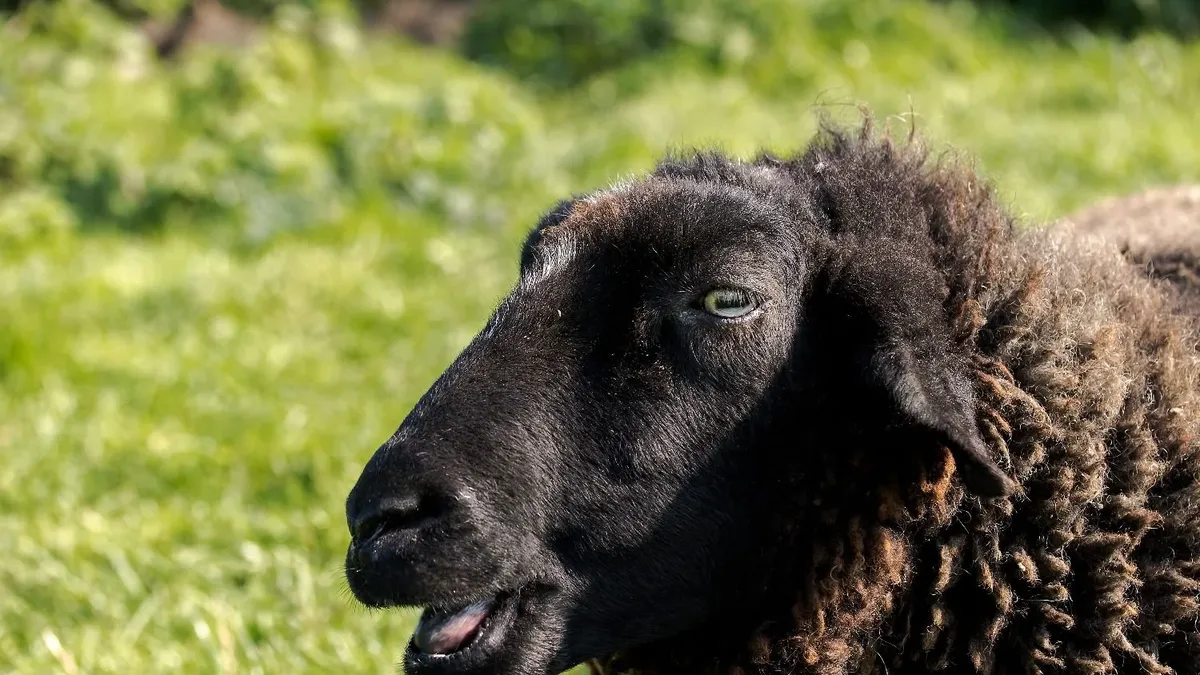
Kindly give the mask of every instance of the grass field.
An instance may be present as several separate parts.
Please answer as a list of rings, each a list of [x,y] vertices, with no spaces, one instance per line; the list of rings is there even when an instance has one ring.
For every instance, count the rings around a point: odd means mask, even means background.
[[[1124,42],[1080,32],[1046,35],[966,4],[849,0],[773,3],[783,14],[769,39],[732,30],[721,40],[728,58],[713,66],[681,50],[650,54],[561,87],[391,39],[367,39],[342,16],[283,12],[263,40],[245,51],[197,48],[174,66],[156,63],[145,40],[88,2],[65,2],[0,30],[0,673],[394,673],[414,614],[368,612],[352,603],[339,568],[348,536],[341,507],[363,463],[482,322],[515,275],[520,233],[557,198],[643,171],[667,148],[704,143],[744,154],[764,146],[783,152],[804,145],[821,110],[850,121],[864,103],[897,128],[914,121],[936,148],[951,145],[973,154],[1016,212],[1033,225],[1111,193],[1200,177],[1200,45],[1149,34]]]

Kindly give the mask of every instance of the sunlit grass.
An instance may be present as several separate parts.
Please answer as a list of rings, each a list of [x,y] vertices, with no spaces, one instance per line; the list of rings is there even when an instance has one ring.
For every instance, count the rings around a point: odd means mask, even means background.
[[[174,69],[154,64],[135,37],[90,37],[71,53],[42,36],[31,50],[0,40],[0,169],[11,174],[0,190],[0,600],[0,673],[393,673],[414,618],[411,613],[369,612],[353,604],[340,573],[346,534],[342,502],[365,460],[468,339],[515,276],[520,233],[552,200],[646,170],[666,148],[713,143],[739,153],[800,148],[815,128],[815,105],[850,121],[864,102],[902,134],[914,119],[936,149],[951,144],[975,156],[1017,212],[1036,223],[1109,193],[1199,177],[1200,47],[1148,36],[1127,44],[1081,35],[1065,41],[1009,34],[1003,23],[964,7],[878,1],[813,4],[843,12],[797,9],[787,23],[795,39],[762,47],[740,66],[713,71],[666,53],[559,92],[521,84],[510,76],[412,46],[368,42],[336,22],[324,52],[309,51],[301,29],[283,25],[250,54],[201,52]]]

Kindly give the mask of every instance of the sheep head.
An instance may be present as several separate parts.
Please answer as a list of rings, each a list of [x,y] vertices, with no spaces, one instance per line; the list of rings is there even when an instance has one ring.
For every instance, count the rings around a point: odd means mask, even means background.
[[[864,191],[830,182],[827,172],[765,158],[752,165],[699,156],[663,164],[645,180],[561,203],[547,214],[524,242],[519,280],[476,338],[436,382],[368,463],[346,504],[353,539],[345,565],[353,594],[369,606],[416,605],[427,608],[406,655],[407,672],[416,675],[487,673],[543,674],[661,641],[690,641],[693,650],[719,657],[723,636],[750,634],[767,611],[790,612],[792,598],[774,597],[780,562],[802,545],[832,503],[871,513],[885,488],[950,451],[966,491],[981,499],[1005,495],[1013,488],[980,437],[966,357],[954,343],[923,210],[867,183]]]

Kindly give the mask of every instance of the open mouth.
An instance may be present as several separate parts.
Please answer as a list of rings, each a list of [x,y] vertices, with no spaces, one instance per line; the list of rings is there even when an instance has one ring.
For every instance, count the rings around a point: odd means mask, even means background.
[[[426,609],[423,613],[413,636],[413,644],[418,652],[432,656],[448,656],[471,646],[479,633],[485,628],[497,603],[497,598],[476,602],[456,610],[446,610]]]
[[[409,644],[407,658],[409,671],[468,672],[484,666],[501,651],[508,631],[516,615],[516,595],[504,593],[495,597],[454,608],[427,608],[422,614]]]

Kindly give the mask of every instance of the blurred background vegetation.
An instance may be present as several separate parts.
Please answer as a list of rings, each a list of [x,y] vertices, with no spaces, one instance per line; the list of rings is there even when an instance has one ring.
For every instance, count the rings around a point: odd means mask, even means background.
[[[667,148],[700,144],[742,153],[801,149],[822,112],[853,123],[867,104],[883,124],[918,127],[934,148],[956,147],[974,156],[1016,214],[1034,226],[1105,195],[1200,178],[1200,8],[1194,0],[759,0],[306,0],[143,0],[20,2],[0,2],[0,558],[0,673],[391,673],[406,641],[412,613],[369,613],[353,605],[340,574],[347,534],[341,504],[365,460],[476,330],[515,276],[520,235],[555,199],[647,170]]]

